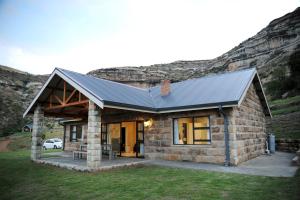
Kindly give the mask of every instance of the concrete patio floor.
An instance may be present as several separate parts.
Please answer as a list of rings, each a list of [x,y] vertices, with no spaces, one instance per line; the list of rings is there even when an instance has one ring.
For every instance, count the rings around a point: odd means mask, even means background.
[[[68,169],[80,171],[99,171],[108,170],[116,168],[134,166],[143,164],[149,160],[147,160],[138,158],[134,158],[118,157],[112,160],[109,160],[107,156],[102,156],[101,166],[95,170],[88,168],[86,163],[86,159],[77,159],[73,160],[72,152],[52,152],[50,153],[43,153],[41,158],[40,159],[35,161],[37,163],[46,164]]]
[[[234,173],[250,175],[266,176],[275,177],[293,177],[296,172],[298,167],[290,165],[295,154],[291,153],[279,152],[274,153],[276,154],[266,155],[262,155],[258,157],[243,163],[238,166],[227,167],[219,165],[213,164],[198,163],[192,162],[173,161],[157,160],[153,160],[147,164],[156,165],[170,167],[190,169],[199,170],[205,170],[210,171]]]
[[[198,170],[216,171],[217,172],[234,173],[250,175],[266,176],[275,177],[293,177],[297,171],[298,167],[291,165],[291,162],[295,155],[296,154],[291,153],[279,152],[274,153],[276,154],[266,155],[262,155],[258,157],[243,163],[238,166],[225,167],[225,166],[214,164],[201,163],[182,161],[151,160],[137,158],[133,158],[119,157],[110,161],[107,157],[103,156],[102,160],[101,165],[96,171],[100,171],[123,167],[126,167],[140,165],[153,165],[176,168],[180,168]],[[80,171],[95,171],[88,168],[85,159],[79,159],[73,160],[72,153],[64,152],[54,152],[50,153],[44,153],[41,159],[34,162],[52,165],[59,167]]]

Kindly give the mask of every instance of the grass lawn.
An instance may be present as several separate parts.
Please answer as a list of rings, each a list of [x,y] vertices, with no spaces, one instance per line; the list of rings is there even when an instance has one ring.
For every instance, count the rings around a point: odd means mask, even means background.
[[[294,178],[279,178],[252,176],[233,174],[201,171],[197,170],[178,169],[159,167],[140,167],[121,169],[97,173],[86,173],[71,171],[54,167],[32,163],[29,159],[30,151],[22,151],[4,152],[0,153],[0,189],[1,199],[89,199],[240,199],[270,199],[274,200],[279,199],[299,199],[300,195],[300,170]]]

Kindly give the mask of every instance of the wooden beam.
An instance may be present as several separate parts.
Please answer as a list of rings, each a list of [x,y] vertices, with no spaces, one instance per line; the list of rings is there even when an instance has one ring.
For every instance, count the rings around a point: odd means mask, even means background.
[[[65,109],[63,112],[63,113],[67,113],[68,115],[68,113],[79,112],[83,111],[87,111],[89,110],[85,107],[81,107],[79,108],[75,108],[68,110]]]
[[[71,99],[73,97],[77,90],[75,88],[67,99],[65,103],[67,104]],[[79,99],[79,101],[80,101],[80,100]]]
[[[52,105],[52,101],[53,95],[51,93],[50,98],[49,106],[51,109]]]
[[[51,108],[49,107],[50,108],[45,108],[45,110],[52,110],[61,109],[67,107],[74,106],[82,104],[84,104],[88,103],[88,100],[83,100],[81,101],[73,102],[66,104],[64,104],[56,106],[52,106]]]
[[[58,102],[62,105],[64,105],[64,103],[57,95],[53,95],[57,101],[60,101]]]
[[[85,116],[80,115],[76,114],[72,114],[60,113],[49,112],[45,112],[44,115],[46,116],[61,117],[65,117],[80,118],[84,118]]]
[[[64,86],[63,99],[63,103],[66,103],[66,81],[64,81]]]

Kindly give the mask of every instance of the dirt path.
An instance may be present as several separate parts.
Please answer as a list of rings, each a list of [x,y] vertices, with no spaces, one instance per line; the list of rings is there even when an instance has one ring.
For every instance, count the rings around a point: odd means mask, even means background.
[[[6,139],[8,140],[0,140],[0,152],[4,152],[9,150],[8,149],[7,147],[10,142],[10,139]]]

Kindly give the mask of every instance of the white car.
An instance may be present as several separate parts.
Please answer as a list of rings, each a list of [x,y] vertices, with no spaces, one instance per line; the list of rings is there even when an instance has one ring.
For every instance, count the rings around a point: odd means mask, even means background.
[[[43,145],[43,149],[55,149],[62,148],[62,140],[58,138],[52,138],[54,139],[49,139],[45,141]]]

